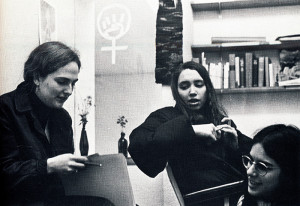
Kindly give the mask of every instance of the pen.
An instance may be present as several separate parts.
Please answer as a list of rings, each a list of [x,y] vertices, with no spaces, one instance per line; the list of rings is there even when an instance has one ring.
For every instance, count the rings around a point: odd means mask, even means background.
[[[103,165],[98,163],[92,162],[85,162],[84,164],[86,165],[97,166],[101,167]]]

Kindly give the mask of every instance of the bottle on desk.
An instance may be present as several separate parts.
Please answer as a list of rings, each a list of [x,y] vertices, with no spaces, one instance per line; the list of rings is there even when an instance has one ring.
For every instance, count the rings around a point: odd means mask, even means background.
[[[125,138],[125,133],[123,132],[121,132],[121,136],[118,142],[118,151],[119,153],[123,153],[126,158],[128,157],[128,142]]]

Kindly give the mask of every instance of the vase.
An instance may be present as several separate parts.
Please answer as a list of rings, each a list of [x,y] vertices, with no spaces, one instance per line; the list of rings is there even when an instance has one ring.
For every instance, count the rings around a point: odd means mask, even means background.
[[[82,130],[81,131],[80,142],[79,144],[81,156],[86,156],[88,155],[89,145],[87,135],[87,133],[85,128],[86,122],[81,123],[83,124]]]
[[[121,136],[118,142],[118,151],[119,153],[123,153],[126,158],[128,157],[128,142],[125,138],[125,133],[123,132],[121,132]]]

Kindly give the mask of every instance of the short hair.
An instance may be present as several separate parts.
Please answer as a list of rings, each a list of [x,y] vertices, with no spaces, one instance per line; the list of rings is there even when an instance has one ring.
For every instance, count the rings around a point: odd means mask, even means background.
[[[275,124],[266,127],[261,130],[254,136],[253,141],[254,144],[260,143],[264,149],[267,155],[275,161],[279,166],[281,170],[280,181],[280,187],[274,196],[274,198],[278,197],[282,201],[298,195],[299,189],[300,173],[300,150],[299,152],[300,144],[300,130],[294,125]]]
[[[183,70],[188,69],[194,70],[198,72],[199,74],[203,79],[206,89],[207,99],[205,105],[204,103],[204,108],[200,108],[205,112],[205,114],[209,121],[215,124],[220,124],[221,119],[225,116],[227,116],[225,109],[219,103],[217,98],[216,93],[208,73],[205,67],[200,64],[193,61],[189,61],[182,64],[181,64],[173,71],[171,81],[171,88],[173,97],[176,102],[176,103],[182,112],[186,115],[187,115],[186,109],[186,105],[185,104],[181,98],[178,92],[178,80],[180,75]]]
[[[24,66],[24,70],[23,77],[26,84],[31,89],[35,88],[34,79],[38,77],[43,77],[43,78],[59,69],[60,68],[65,66],[71,62],[76,62],[80,70],[81,64],[79,57],[76,51],[62,43],[57,41],[53,41],[51,42],[47,42],[40,45],[33,50],[30,54]]]

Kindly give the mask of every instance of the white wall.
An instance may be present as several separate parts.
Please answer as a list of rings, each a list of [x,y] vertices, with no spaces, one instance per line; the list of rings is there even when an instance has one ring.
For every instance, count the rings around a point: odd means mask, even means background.
[[[16,88],[17,84],[23,80],[23,70],[24,64],[29,54],[38,44],[38,5],[36,0],[29,0],[25,2],[21,0],[1,0],[0,5],[0,39],[1,37],[0,46],[0,94],[2,94],[12,90]],[[24,12],[24,11],[26,11],[26,16]]]
[[[94,0],[76,0],[74,8],[75,22],[74,39],[75,48],[80,51],[80,58],[82,65],[81,71],[79,75],[79,80],[76,85],[75,94],[75,104],[77,105],[81,101],[88,96],[92,96],[92,102],[93,104],[87,117],[88,122],[86,128],[89,144],[89,154],[95,154],[95,53],[95,32],[94,11],[95,7]],[[77,108],[75,108],[75,114],[74,118],[75,126],[74,132],[75,132],[75,139],[76,151],[79,155],[79,141],[81,132],[80,119]]]
[[[229,115],[234,121],[238,127],[239,130],[245,134],[251,137],[257,130],[262,128],[271,124],[283,123],[284,124],[293,124],[300,127],[300,102],[299,104],[300,92],[298,91],[288,91],[288,90],[284,92],[264,93],[239,94],[223,95],[222,94],[220,98],[224,106],[228,110]]]
[[[242,9],[222,10],[220,14],[216,11],[210,11],[196,12],[194,13],[193,34],[193,44],[211,44],[211,37],[241,37],[245,36],[256,37],[266,37],[267,41],[274,41],[279,36],[294,34],[299,34],[300,32],[299,22],[300,18],[300,5],[294,6],[272,7]]]

